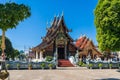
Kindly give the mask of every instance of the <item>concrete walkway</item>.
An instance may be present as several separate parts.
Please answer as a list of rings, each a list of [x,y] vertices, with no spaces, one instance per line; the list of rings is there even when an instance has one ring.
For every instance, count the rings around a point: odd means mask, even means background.
[[[120,72],[117,72],[116,69],[101,69],[103,70],[96,69],[92,70],[84,68],[86,67],[80,68],[67,68],[67,69],[63,67],[64,68],[59,68],[55,70],[9,70],[10,74],[10,80],[120,80]]]

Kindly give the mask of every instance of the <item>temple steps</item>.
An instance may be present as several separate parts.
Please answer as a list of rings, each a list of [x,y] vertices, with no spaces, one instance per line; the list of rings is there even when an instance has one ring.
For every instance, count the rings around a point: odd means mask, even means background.
[[[74,66],[69,60],[61,59],[62,60],[58,60],[58,67],[74,67]]]
[[[57,67],[57,70],[88,70],[88,68],[86,67]]]

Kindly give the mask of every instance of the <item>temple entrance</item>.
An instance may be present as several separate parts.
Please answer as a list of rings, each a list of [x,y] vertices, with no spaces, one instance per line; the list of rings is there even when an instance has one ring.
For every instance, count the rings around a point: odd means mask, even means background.
[[[64,48],[58,47],[58,59],[65,59],[65,53]]]

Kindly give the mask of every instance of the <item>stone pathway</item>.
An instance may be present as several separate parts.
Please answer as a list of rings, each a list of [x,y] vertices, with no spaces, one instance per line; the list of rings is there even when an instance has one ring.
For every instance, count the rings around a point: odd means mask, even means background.
[[[91,70],[84,67],[82,68],[67,68],[67,69],[63,67],[61,68],[57,67],[59,68],[55,70],[9,70],[10,74],[10,80],[120,80],[120,72],[117,72],[116,69],[103,69],[101,70],[97,69],[93,69]]]

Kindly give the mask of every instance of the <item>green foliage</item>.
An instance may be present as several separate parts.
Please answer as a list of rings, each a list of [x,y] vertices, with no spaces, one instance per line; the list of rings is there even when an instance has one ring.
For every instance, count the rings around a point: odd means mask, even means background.
[[[84,62],[80,61],[76,64],[82,67],[85,67],[86,65]]]
[[[28,63],[28,67],[32,67],[32,66],[31,62],[29,65]]]
[[[79,61],[78,64],[80,66],[82,66],[83,62],[81,61]]]
[[[0,30],[1,28],[4,32],[5,31],[10,28],[11,28],[11,29],[16,27],[19,23],[19,22],[24,20],[25,19],[30,16],[30,8],[29,7],[24,5],[25,4],[18,4],[13,2],[11,3],[0,4]]]
[[[101,51],[111,50],[112,51],[119,51],[120,49],[120,34],[119,36],[120,32],[120,14],[119,16],[120,12],[120,0],[99,0],[98,5],[97,4],[96,8],[94,12],[95,16],[95,23],[97,32],[97,36],[96,36],[98,43],[98,45]]]
[[[54,66],[51,62],[49,65],[48,63],[48,67],[51,68]]]
[[[20,67],[20,64],[18,62],[17,67]]]
[[[20,68],[20,64],[18,62],[17,67],[18,71]]]
[[[100,67],[102,67],[104,65],[101,63],[97,65]]]
[[[4,37],[5,39],[5,31],[7,31],[9,29],[16,28],[16,27],[19,23],[20,22],[24,20],[25,19],[30,16],[30,8],[29,7],[24,5],[25,4],[19,4],[12,2],[13,3],[9,3],[1,4],[0,2],[0,28],[2,31],[2,50],[4,55],[4,51],[6,48],[5,44],[4,41],[5,43]]]
[[[19,54],[17,57],[21,60],[26,59],[26,55],[24,54]]]
[[[11,64],[6,64],[6,68],[9,69],[10,65]]]
[[[83,62],[82,67],[86,67],[86,64],[84,63]]]
[[[46,56],[46,61],[48,61],[49,62],[53,60],[53,57],[51,56]]]
[[[45,63],[41,63],[40,66],[41,68],[45,68],[46,63],[45,65]]]
[[[5,52],[7,57],[11,57],[11,53],[12,55],[14,53],[14,49],[13,49],[11,41],[6,37],[5,38],[5,42],[6,48]],[[2,37],[0,35],[0,47],[2,43]],[[1,55],[2,51],[0,48],[0,53]]]
[[[87,66],[92,67],[93,67],[93,63],[92,65],[91,63]]]
[[[5,43],[6,47],[5,51],[7,58],[12,58],[13,59],[19,55],[19,51],[13,48],[11,41],[6,37],[5,38]],[[2,36],[0,36],[0,45],[1,47],[2,41]],[[1,56],[2,51],[0,47],[0,54]]]
[[[111,53],[108,51],[104,51],[103,53],[103,57],[106,58],[110,58]]]
[[[17,57],[21,54],[20,53],[17,49],[14,49],[14,53],[10,55],[12,55],[11,58]]]
[[[112,64],[110,62],[109,67],[112,67]]]

